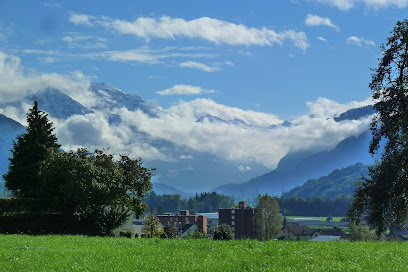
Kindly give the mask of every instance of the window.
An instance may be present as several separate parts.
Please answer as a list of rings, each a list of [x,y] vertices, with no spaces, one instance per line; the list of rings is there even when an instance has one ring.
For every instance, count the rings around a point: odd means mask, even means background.
[[[233,208],[231,211],[231,214],[235,214],[235,210]]]
[[[235,232],[235,227],[232,227],[232,232]]]
[[[235,221],[232,221],[231,224],[233,227],[235,225]]]
[[[231,215],[231,219],[234,220],[235,220],[235,215]]]

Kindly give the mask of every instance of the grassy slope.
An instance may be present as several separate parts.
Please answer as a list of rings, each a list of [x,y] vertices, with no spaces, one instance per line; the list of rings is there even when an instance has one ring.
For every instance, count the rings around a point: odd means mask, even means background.
[[[404,243],[367,243],[333,242],[328,243],[316,242],[299,242],[279,241],[261,242],[248,240],[238,241],[184,240],[109,238],[104,238],[73,236],[14,236],[0,235],[0,271],[7,271],[405,271],[408,266],[408,245]]]

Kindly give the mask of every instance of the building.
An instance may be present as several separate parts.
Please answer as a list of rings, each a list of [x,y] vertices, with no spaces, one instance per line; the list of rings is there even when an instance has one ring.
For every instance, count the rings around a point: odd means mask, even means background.
[[[218,226],[219,224],[219,214],[217,213],[197,213],[197,215],[207,216],[207,226],[210,227],[211,225]]]
[[[314,230],[308,227],[309,226],[299,225],[290,225],[283,227],[282,232],[282,238],[284,239],[297,240],[309,240],[316,237],[320,235],[320,233],[318,230]]]
[[[327,229],[318,229],[318,230],[321,235],[328,236],[334,236],[338,237],[339,240],[348,240],[348,234],[345,233],[342,229],[338,227],[333,227],[335,228]]]
[[[174,226],[177,228],[181,228],[185,225],[188,224],[192,224],[196,225],[198,229],[202,229],[204,233],[207,233],[207,217],[202,215],[190,215],[189,210],[182,210],[181,209],[180,214],[164,215],[157,215],[158,218],[163,226],[165,226],[169,224]]]
[[[241,201],[238,208],[224,209],[219,209],[219,224],[226,224],[231,226],[235,239],[239,239],[248,238],[252,239],[256,238],[255,226],[254,217],[254,209],[247,207],[247,203],[245,201]]]

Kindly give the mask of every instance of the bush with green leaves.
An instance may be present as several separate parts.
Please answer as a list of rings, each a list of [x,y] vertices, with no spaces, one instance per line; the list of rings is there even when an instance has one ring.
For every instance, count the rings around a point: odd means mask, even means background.
[[[150,180],[152,174],[151,170],[143,167],[140,159],[133,159],[122,153],[116,161],[113,155],[103,150],[97,150],[92,153],[83,148],[76,151],[65,152],[49,150],[49,155],[41,164],[39,177],[43,180],[44,187],[42,190],[48,198],[50,205],[54,206],[61,213],[72,218],[80,223],[84,234],[111,235],[112,231],[126,221],[129,215],[133,212],[138,218],[147,209],[147,205],[143,201],[145,195],[152,187]]]
[[[163,230],[163,234],[160,236],[163,238],[177,238],[179,235],[179,233],[176,227],[172,225],[166,225]]]
[[[231,226],[230,226],[226,224],[220,224],[215,230],[213,235],[213,239],[216,240],[230,240],[234,239],[234,237]]]

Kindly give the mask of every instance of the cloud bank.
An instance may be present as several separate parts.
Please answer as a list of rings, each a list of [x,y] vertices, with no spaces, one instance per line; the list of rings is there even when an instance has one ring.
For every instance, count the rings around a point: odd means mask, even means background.
[[[163,160],[168,161],[194,159],[188,154],[175,156],[166,147],[155,146],[155,141],[168,141],[179,146],[186,146],[196,151],[208,152],[228,160],[254,160],[271,168],[275,167],[281,158],[290,151],[309,149],[317,151],[332,149],[341,140],[361,133],[369,128],[370,117],[359,120],[336,122],[332,119],[349,109],[364,106],[372,102],[368,99],[366,101],[343,104],[324,98],[320,98],[313,102],[308,102],[309,112],[293,120],[289,120],[292,126],[279,126],[284,122],[274,114],[241,109],[220,104],[210,99],[197,98],[191,101],[181,101],[167,109],[154,107],[155,114],[151,115],[141,110],[132,111],[120,106],[109,113],[96,112],[83,115],[74,115],[65,120],[52,119],[60,142],[65,150],[83,146],[91,149],[109,147],[112,153],[128,153],[134,157],[140,156],[147,160]],[[37,94],[47,88],[56,88],[66,93],[84,105],[89,105],[97,103],[89,91],[89,79],[78,72],[69,75],[24,73],[19,58],[0,52],[0,101],[4,104],[0,108],[0,112],[20,122],[24,122],[25,114],[31,103],[24,103],[26,95]],[[161,94],[183,94],[213,92],[189,85],[176,85]],[[113,113],[118,122],[109,122]]]

